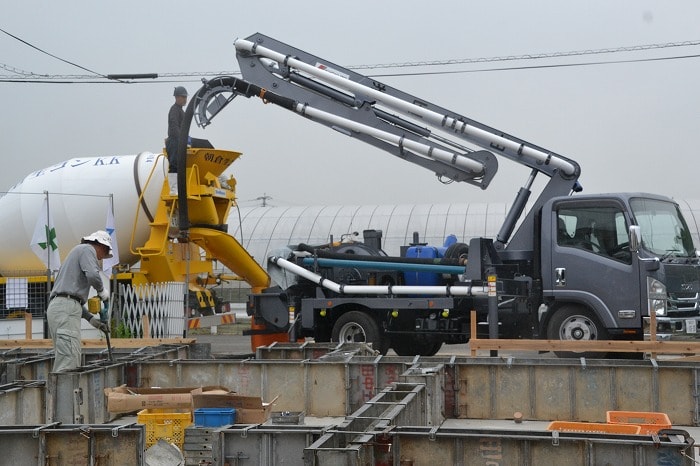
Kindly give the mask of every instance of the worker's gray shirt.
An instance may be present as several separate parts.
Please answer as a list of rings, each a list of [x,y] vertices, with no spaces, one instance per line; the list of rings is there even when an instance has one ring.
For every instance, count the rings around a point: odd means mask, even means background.
[[[65,293],[80,297],[84,303],[87,299],[91,285],[98,293],[102,291],[104,287],[102,279],[95,249],[91,244],[79,244],[72,249],[60,267],[52,292],[53,295],[61,293]]]

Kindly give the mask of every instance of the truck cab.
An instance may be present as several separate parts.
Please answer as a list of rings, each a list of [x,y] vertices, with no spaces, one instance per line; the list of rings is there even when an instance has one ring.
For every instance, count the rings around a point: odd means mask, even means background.
[[[650,312],[655,312],[657,339],[697,338],[697,325],[700,318],[700,265],[689,229],[675,202],[666,197],[642,193],[617,193],[604,195],[581,195],[551,199],[542,207],[540,244],[542,264],[543,307],[540,311],[540,333],[550,339],[641,339],[649,332]]]

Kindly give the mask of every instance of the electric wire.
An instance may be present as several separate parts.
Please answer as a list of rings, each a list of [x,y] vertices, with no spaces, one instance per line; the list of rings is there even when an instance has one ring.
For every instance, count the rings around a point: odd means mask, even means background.
[[[558,52],[532,53],[517,55],[453,59],[442,60],[350,65],[345,68],[353,70],[374,70],[417,67],[437,67],[469,64],[548,59],[635,52],[684,47],[700,46],[700,40],[616,47]],[[0,82],[46,84],[46,83],[69,84],[83,83],[88,84],[123,83],[136,83],[137,81],[111,79],[107,76],[56,56],[39,48],[20,38],[0,28],[0,31],[21,42],[41,52],[91,73],[91,75],[62,75],[40,74],[19,69],[0,62],[0,68],[9,71],[13,75],[0,75]],[[466,70],[453,70],[373,74],[369,77],[392,77],[454,74],[535,69],[562,68],[579,66],[608,65],[628,63],[637,63],[698,58],[700,55],[693,54],[665,57],[651,57],[635,59],[589,62],[545,64],[541,65],[485,68]],[[194,82],[192,80],[172,79],[176,78],[201,78],[207,76],[232,75],[241,75],[240,71],[218,71],[214,72],[192,72],[158,73],[157,83],[174,82]],[[94,81],[96,75],[108,81]]]
[[[57,56],[42,49],[30,43],[23,39],[8,32],[1,28],[0,27],[0,32],[1,32],[22,43],[40,52],[67,64],[68,64],[93,74],[107,79],[107,76],[101,73],[99,73],[83,66],[67,60]]]
[[[679,47],[697,46],[700,45],[700,40],[696,41],[686,41],[655,44],[650,44],[631,46],[624,46],[613,48],[609,48],[554,52],[503,56],[439,60],[431,61],[401,62],[397,63],[358,65],[352,65],[345,68],[356,70],[361,69],[377,69],[394,68],[415,67],[438,66],[483,63],[510,61],[533,60],[579,56],[608,54],[643,51]]]
[[[641,59],[618,60],[612,61],[586,62],[563,64],[537,65],[512,67],[503,67],[487,68],[468,70],[456,70],[424,72],[396,73],[375,74],[371,77],[389,77],[412,76],[435,75],[458,74],[474,73],[498,71],[508,71],[538,69],[561,68],[587,66],[606,65],[649,62],[671,60],[675,60],[695,58],[700,58],[700,54],[668,57],[661,57]]]

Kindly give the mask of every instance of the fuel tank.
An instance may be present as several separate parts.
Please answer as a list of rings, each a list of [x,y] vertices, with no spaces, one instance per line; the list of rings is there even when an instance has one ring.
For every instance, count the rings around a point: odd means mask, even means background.
[[[30,243],[46,198],[56,231],[57,243],[62,261],[82,237],[98,229],[106,230],[108,213],[113,198],[114,226],[117,232],[120,263],[134,265],[139,257],[130,253],[130,242],[133,231],[134,245],[142,245],[148,237],[149,225],[157,206],[168,166],[167,159],[161,154],[143,152],[137,155],[121,155],[81,158],[73,158],[29,174],[0,198],[0,273],[4,276],[26,275],[27,271],[44,271],[45,267],[31,249]]]

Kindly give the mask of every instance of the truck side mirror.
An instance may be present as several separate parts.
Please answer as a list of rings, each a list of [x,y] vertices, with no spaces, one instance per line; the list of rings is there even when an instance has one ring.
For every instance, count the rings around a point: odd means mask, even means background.
[[[631,252],[638,252],[640,246],[641,240],[641,230],[640,226],[636,225],[630,225],[629,230],[629,247]]]

